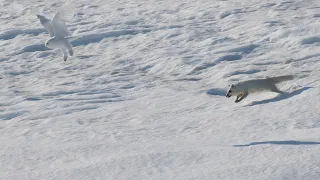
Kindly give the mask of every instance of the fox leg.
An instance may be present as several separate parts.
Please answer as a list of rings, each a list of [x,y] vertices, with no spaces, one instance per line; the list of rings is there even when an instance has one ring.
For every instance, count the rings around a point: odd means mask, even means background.
[[[237,96],[235,103],[237,103],[241,101],[248,96],[248,93],[246,92],[243,94],[241,94]]]
[[[237,103],[239,98],[243,95],[241,94],[239,95],[237,95],[235,103],[236,102]]]
[[[281,91],[276,87],[277,86],[273,84],[271,88],[270,89],[271,92],[281,93],[279,94],[285,93]]]

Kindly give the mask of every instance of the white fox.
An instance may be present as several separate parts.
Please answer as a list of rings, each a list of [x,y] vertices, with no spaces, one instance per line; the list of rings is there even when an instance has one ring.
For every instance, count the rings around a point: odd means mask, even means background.
[[[279,90],[276,86],[277,83],[281,83],[281,82],[294,79],[294,76],[290,75],[283,75],[285,76],[271,77],[267,77],[263,79],[256,79],[245,81],[230,85],[230,86],[227,92],[226,97],[231,98],[229,97],[237,95],[235,103],[236,102],[237,103],[247,97],[249,93],[259,92],[264,91],[269,91],[279,93],[283,93],[283,92]]]

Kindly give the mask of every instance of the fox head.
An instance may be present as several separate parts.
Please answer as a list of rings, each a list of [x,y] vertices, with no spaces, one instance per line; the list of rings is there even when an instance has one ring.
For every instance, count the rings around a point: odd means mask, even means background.
[[[227,92],[226,97],[230,98],[232,95],[235,95],[234,92],[235,94],[235,90],[236,88],[234,84],[230,84],[232,85],[229,85],[229,88]]]

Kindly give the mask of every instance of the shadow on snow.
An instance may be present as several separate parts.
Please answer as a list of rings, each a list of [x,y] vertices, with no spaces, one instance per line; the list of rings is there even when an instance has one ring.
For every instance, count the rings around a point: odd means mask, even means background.
[[[106,38],[109,38],[114,37],[114,38],[127,35],[131,35],[144,34],[149,32],[153,30],[150,29],[136,30],[126,29],[128,30],[123,30],[106,32],[102,33],[94,34],[89,34],[71,38],[70,44],[71,43],[73,47],[81,46],[86,45],[93,43],[97,43],[101,41]],[[43,44],[37,44],[31,45],[24,47],[20,53],[29,52],[33,52],[50,50],[46,47],[45,46],[44,42]]]
[[[277,102],[282,100],[287,99],[300,94],[304,91],[305,91],[311,88],[312,87],[305,87],[300,89],[293,91],[294,92],[282,94],[273,98],[260,101],[255,101],[250,104],[250,106],[258,105],[260,104],[264,104],[272,102]]]
[[[269,144],[276,145],[320,145],[320,142],[304,141],[297,141],[293,140],[289,140],[287,141],[266,141],[256,142],[252,142],[248,144],[238,145],[232,145],[235,147],[245,147],[257,145]]]

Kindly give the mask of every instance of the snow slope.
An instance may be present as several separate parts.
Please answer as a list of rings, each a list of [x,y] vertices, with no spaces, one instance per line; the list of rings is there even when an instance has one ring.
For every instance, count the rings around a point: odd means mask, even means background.
[[[64,3],[58,0],[50,1],[12,1],[0,0],[2,7],[0,11],[0,82],[1,88],[0,95],[0,179],[48,180],[69,179],[85,180],[90,179],[144,179],[168,179],[231,180],[284,179],[311,180],[320,179],[320,13],[320,0],[289,0],[275,1],[244,0],[222,1],[189,0],[137,1],[77,0],[75,19],[67,25],[78,38],[72,41],[76,53],[67,62],[63,61],[59,50],[49,50],[43,44],[49,36],[35,15],[41,13],[51,16]],[[297,79],[280,84],[280,89],[289,93],[281,95],[269,92],[249,95],[243,102],[236,104],[234,97],[227,99],[224,95],[228,84],[242,80],[293,73]]]

